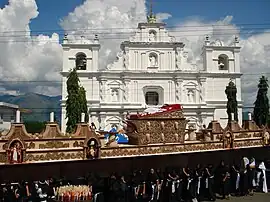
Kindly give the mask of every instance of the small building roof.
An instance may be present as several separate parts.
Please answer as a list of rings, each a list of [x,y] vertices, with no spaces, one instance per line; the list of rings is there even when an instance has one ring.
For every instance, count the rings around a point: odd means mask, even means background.
[[[6,107],[10,108],[19,109],[19,106],[17,105],[4,102],[0,102],[0,107]]]

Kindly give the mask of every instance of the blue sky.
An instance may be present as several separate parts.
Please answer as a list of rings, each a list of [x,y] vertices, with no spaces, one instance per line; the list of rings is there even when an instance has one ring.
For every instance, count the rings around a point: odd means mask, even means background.
[[[173,17],[167,21],[167,25],[173,25],[189,17],[200,17],[207,21],[215,21],[228,15],[234,16],[233,22],[236,24],[268,24],[267,27],[270,27],[269,23],[270,15],[269,9],[270,7],[270,0],[154,0],[154,12],[164,12],[171,13]],[[61,30],[59,24],[59,20],[74,10],[76,6],[80,5],[85,0],[37,0],[39,11],[39,16],[31,22],[31,30],[35,31],[50,30]],[[2,7],[7,4],[8,0],[0,0],[0,6]],[[266,28],[266,25],[262,26]]]

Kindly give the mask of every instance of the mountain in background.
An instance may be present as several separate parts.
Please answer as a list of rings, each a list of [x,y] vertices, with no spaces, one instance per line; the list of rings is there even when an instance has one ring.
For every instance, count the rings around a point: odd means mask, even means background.
[[[42,122],[45,121],[49,121],[50,113],[50,112],[54,112],[55,114],[55,120],[60,123],[61,117],[61,109],[60,104],[61,96],[56,96],[52,97],[40,94],[32,93],[26,93],[28,94],[18,95],[17,96],[11,95],[0,95],[0,102],[4,102],[18,105],[21,108],[25,109],[28,112],[22,113],[22,119],[25,121],[38,121]]]

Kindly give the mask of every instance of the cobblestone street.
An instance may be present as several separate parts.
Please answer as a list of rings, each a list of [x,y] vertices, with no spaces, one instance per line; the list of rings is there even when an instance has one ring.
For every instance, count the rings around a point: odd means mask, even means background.
[[[269,202],[270,200],[270,194],[268,193],[269,194],[261,193],[257,193],[253,196],[239,197],[232,197],[228,200],[217,200],[218,202],[223,201],[239,202],[253,201],[256,202]]]

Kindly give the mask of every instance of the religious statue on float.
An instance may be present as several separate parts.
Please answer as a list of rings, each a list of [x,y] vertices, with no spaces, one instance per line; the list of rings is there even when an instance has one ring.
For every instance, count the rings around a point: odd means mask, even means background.
[[[231,80],[226,88],[225,92],[227,96],[227,108],[228,120],[229,122],[232,121],[232,113],[234,116],[234,120],[238,122],[238,107],[237,98],[236,93],[237,95],[237,90],[236,86],[233,82],[232,80]]]
[[[88,144],[88,147],[86,153],[86,158],[89,159],[97,159],[99,154],[98,153],[98,146],[96,141],[94,140],[90,140]]]
[[[22,145],[21,144],[19,141],[17,141],[13,142],[10,146],[10,149],[8,151],[8,159],[9,163],[13,164],[18,163],[22,163],[23,159]]]

